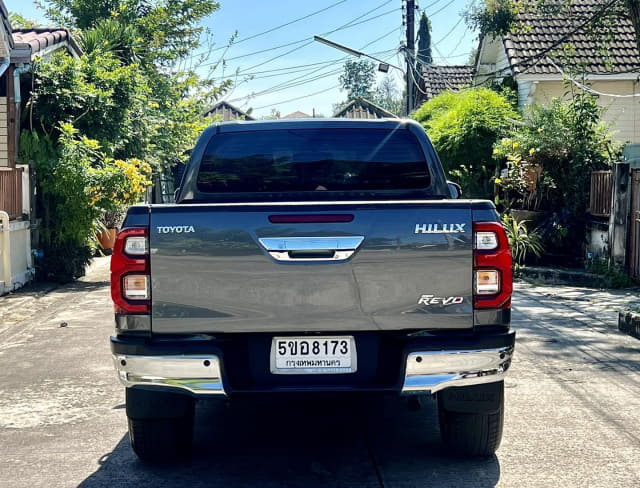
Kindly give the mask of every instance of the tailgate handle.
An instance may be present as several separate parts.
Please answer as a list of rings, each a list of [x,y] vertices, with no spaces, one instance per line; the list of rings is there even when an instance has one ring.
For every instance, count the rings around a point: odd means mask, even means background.
[[[269,253],[273,258],[279,261],[292,261],[299,262],[304,261],[308,262],[329,261],[336,261],[345,260],[352,256],[364,240],[363,236],[342,236],[338,237],[297,237],[275,238],[260,238],[259,242]]]

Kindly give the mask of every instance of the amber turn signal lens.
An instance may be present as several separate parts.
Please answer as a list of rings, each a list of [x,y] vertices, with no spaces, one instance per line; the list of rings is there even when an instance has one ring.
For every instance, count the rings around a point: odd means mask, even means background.
[[[499,271],[495,270],[477,270],[475,278],[476,294],[481,295],[489,295],[498,293],[500,290],[500,278]]]

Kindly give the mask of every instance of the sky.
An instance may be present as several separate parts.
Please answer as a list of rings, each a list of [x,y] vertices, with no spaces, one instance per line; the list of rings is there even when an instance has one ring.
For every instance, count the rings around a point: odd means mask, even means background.
[[[306,1],[278,0],[220,0],[220,9],[201,22],[208,32],[203,38],[203,47],[197,50],[194,56],[184,61],[183,67],[194,67],[205,76],[209,74],[217,80],[232,79],[235,87],[221,97],[242,110],[252,109],[255,117],[267,116],[275,109],[283,116],[296,111],[327,116],[333,114],[333,105],[346,100],[346,93],[339,90],[339,78],[345,60],[358,58],[312,40],[315,34],[401,67],[406,63],[398,50],[405,39],[402,7],[405,0],[322,0]],[[421,12],[425,10],[432,23],[432,47],[434,63],[447,65],[466,64],[470,53],[477,44],[477,35],[469,31],[461,14],[473,0],[417,0],[416,33]],[[42,12],[29,0],[4,0],[8,10],[45,23]],[[400,94],[404,84],[400,70],[392,68],[388,72],[395,77]],[[378,72],[378,81],[384,76]]]

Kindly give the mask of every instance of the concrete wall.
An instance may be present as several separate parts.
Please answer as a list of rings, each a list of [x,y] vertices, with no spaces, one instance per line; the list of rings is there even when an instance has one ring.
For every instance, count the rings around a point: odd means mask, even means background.
[[[622,142],[640,143],[640,97],[626,98],[618,98],[607,96],[600,96],[598,102],[605,110],[603,120],[611,124],[615,140]],[[543,105],[547,105],[551,99],[557,97],[567,99],[571,96],[567,94],[568,88],[562,81],[539,81],[532,98],[533,102]],[[599,92],[615,95],[626,95],[640,93],[640,87],[634,81],[625,81],[613,80],[611,81],[596,81],[589,83],[590,87]],[[519,103],[526,104],[527,102],[519,99]]]
[[[601,222],[594,220],[587,223],[587,254],[586,258],[595,259],[609,259],[609,226],[608,222]]]
[[[27,221],[12,221],[10,224],[10,246],[11,268],[11,284],[3,282],[4,271],[3,260],[0,258],[0,294],[8,293],[22,286],[30,281],[33,277],[30,235],[30,223]],[[0,256],[4,250],[0,248]]]

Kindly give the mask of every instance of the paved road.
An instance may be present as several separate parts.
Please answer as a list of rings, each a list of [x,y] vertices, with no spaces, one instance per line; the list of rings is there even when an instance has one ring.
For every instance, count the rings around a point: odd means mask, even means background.
[[[640,487],[640,341],[616,332],[616,307],[638,297],[637,290],[612,293],[563,287],[545,288],[519,284],[514,301],[514,324],[518,330],[517,355],[507,381],[506,429],[501,449],[490,459],[469,461],[446,458],[440,451],[434,402],[425,397],[421,410],[411,411],[402,399],[348,401],[340,397],[238,404],[231,409],[220,403],[205,403],[198,408],[194,459],[176,466],[148,467],[137,461],[128,445],[122,390],[112,370],[107,338],[111,332],[111,311],[107,281],[107,258],[99,259],[84,281],[41,296],[36,292],[0,298],[0,487],[32,487],[252,487],[313,486],[362,487],[494,487]]]

